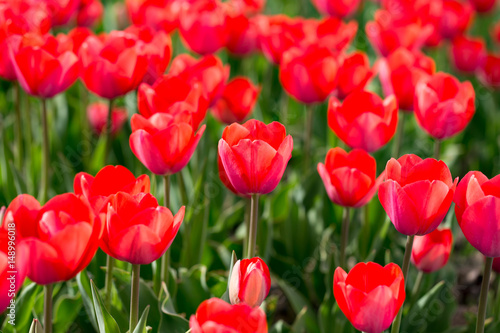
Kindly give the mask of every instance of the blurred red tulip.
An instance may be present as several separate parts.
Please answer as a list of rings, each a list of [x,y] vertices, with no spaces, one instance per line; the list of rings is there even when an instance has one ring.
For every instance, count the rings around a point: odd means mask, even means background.
[[[257,51],[259,47],[259,20],[261,20],[261,16],[248,17],[240,13],[231,13],[227,18],[226,22],[228,33],[228,39],[226,45],[228,51],[235,55],[244,56]]]
[[[75,18],[81,0],[41,0],[46,3],[51,14],[51,22],[53,27],[66,25],[71,20]]]
[[[472,118],[475,112],[475,93],[472,84],[468,81],[461,83],[454,77],[449,74],[440,72],[422,80],[417,84],[415,92],[414,109],[417,122],[428,134],[437,139],[445,139],[457,134],[463,130],[468,124]]]
[[[356,36],[358,25],[357,21],[353,20],[345,23],[340,19],[334,17],[330,17],[317,22],[316,39],[311,43],[318,43],[330,49],[335,52],[342,52],[346,51],[350,44]]]
[[[91,27],[97,24],[102,18],[104,9],[102,4],[100,0],[80,0],[80,5],[77,12],[77,25],[81,27]]]
[[[161,30],[168,33],[174,30],[178,25],[178,16],[184,5],[188,5],[190,1],[180,0],[125,0],[125,2],[130,19],[132,23],[140,26],[145,25],[149,26],[156,30]]]
[[[363,91],[355,91],[346,97],[342,104],[335,97],[331,97],[328,108],[328,125],[337,136],[350,147],[363,149],[369,152],[376,151],[386,144],[394,135],[396,130],[398,119],[398,106],[395,96],[390,96],[383,100],[377,95],[371,92]]]
[[[455,209],[456,217],[462,231],[469,243],[487,257],[500,257],[500,175],[496,176],[490,180],[482,173],[478,171],[470,171],[460,182],[454,195]]]
[[[226,85],[222,97],[219,99],[211,110],[214,117],[221,122],[228,124],[228,125],[234,122],[242,122],[250,115],[260,93],[261,88],[255,85],[248,79],[244,77],[236,77]]]
[[[66,90],[75,82],[78,77],[78,58],[70,49],[59,43],[55,37],[49,35],[41,36],[33,34],[25,34],[22,39],[18,50],[14,53],[13,49],[10,49],[10,55],[13,67],[15,71],[17,79],[24,90],[31,95],[43,98],[50,98]]]
[[[199,0],[182,10],[179,19],[179,30],[183,40],[189,49],[201,55],[205,55],[214,53],[226,45],[229,32],[226,25],[227,19],[227,11],[226,4],[216,0]]]
[[[129,143],[133,153],[150,171],[158,175],[167,175],[177,173],[186,166],[195,150],[206,126],[204,125],[195,133],[196,128],[193,128],[192,117],[190,112],[173,115],[165,113],[156,113],[147,119],[138,114],[134,114],[131,119],[132,133],[129,139]]]
[[[87,108],[87,118],[90,124],[92,129],[96,135],[100,135],[106,131],[107,121],[109,110],[108,104],[101,102],[96,102],[91,104]],[[113,107],[112,113],[111,126],[111,134],[114,136],[120,131],[128,117],[126,109],[118,107]]]
[[[328,15],[336,17],[343,18],[351,16],[358,10],[361,0],[311,0],[320,13],[324,15]]]
[[[481,82],[485,85],[489,87],[497,89],[500,88],[500,54],[488,54],[482,64],[478,69],[477,75]]]
[[[435,64],[433,59],[419,52],[411,52],[404,48],[399,48],[386,58],[380,58],[376,64],[376,67],[383,90],[385,96],[395,95],[398,102],[399,108],[405,111],[412,111],[414,107],[414,103],[415,89],[418,82],[427,77],[435,73]]]
[[[93,35],[93,32],[89,29],[85,27],[76,27],[68,32],[67,34],[59,33],[56,37],[60,44],[66,49],[72,50],[77,56],[81,46],[85,41],[88,37]]]
[[[493,267],[492,267],[494,272],[498,273],[496,274],[500,273],[500,257],[496,257],[498,258],[494,258],[493,263]]]
[[[353,207],[357,208],[365,205],[372,199],[384,177],[383,173],[376,179],[376,160],[362,149],[354,149],[350,153],[346,153],[342,148],[337,147],[329,150],[326,157],[325,164],[319,162],[317,169],[322,179],[328,195],[332,202],[343,207]]]
[[[10,81],[15,81],[17,78],[12,59],[10,54],[14,54],[18,53],[21,45],[22,38],[20,35],[2,36],[0,34],[0,78]]]
[[[137,265],[144,265],[149,264],[158,259],[165,253],[172,243],[179,229],[185,215],[185,206],[182,207],[174,217],[169,209],[158,205],[157,201],[150,193],[141,193],[134,195],[123,192],[119,192],[110,196],[107,201],[107,207],[106,226],[100,244],[101,249],[113,258]]]
[[[298,48],[292,48],[284,53],[280,66],[280,80],[283,87],[287,93],[300,102],[308,104],[312,103],[323,102],[333,91],[336,86],[337,73],[339,66],[336,55],[332,51],[325,47],[312,45],[304,49]]]
[[[257,257],[249,259],[238,260],[233,267],[231,275],[229,278],[229,297],[232,304],[244,303],[253,308],[260,306],[269,293],[271,285],[271,279],[269,269],[265,262],[261,259]]]
[[[451,47],[451,59],[454,67],[460,71],[469,73],[473,73],[477,68],[481,66],[486,56],[486,45],[484,39],[480,38],[473,38],[462,36],[457,36],[453,41]]]
[[[444,162],[429,158],[423,160],[412,153],[401,157],[397,160],[393,158],[386,165],[386,181],[379,186],[378,197],[387,214],[398,232],[408,236],[415,235],[425,235],[435,230],[445,217],[450,207],[458,180],[458,177],[453,181],[450,171]]]
[[[452,247],[452,233],[451,229],[437,229],[424,236],[415,236],[413,244],[411,258],[412,263],[421,271],[426,273],[430,273],[438,270],[445,266],[448,261]]]
[[[88,89],[102,98],[111,99],[124,95],[137,88],[147,71],[148,66],[147,57],[143,52],[143,42],[139,40],[132,34],[119,31],[114,31],[109,34],[105,35],[100,38],[93,36],[88,37],[80,48],[81,78]]]
[[[238,11],[245,14],[245,15],[249,15],[256,14],[262,12],[266,4],[266,0],[230,0],[230,4],[235,7]]]
[[[243,333],[268,333],[266,316],[263,310],[258,307],[253,308],[244,303],[233,305],[229,304],[218,298],[212,298],[201,303],[196,312],[196,314],[191,316],[190,321],[190,330],[193,333],[234,332]]]
[[[486,13],[491,11],[495,8],[497,1],[498,0],[469,0],[476,12],[481,13]]]
[[[369,81],[373,76],[373,72],[370,68],[369,60],[366,54],[360,51],[356,51],[351,54],[347,55],[340,66],[337,76],[337,85],[336,96],[340,99],[344,99],[351,93],[355,91],[363,90]]]
[[[374,333],[380,333],[388,329],[404,302],[405,298],[405,285],[403,273],[400,267],[393,263],[388,264],[384,267],[376,263],[370,262],[356,264],[348,274],[340,267],[335,270],[333,287],[334,289],[334,296],[340,309],[355,328],[360,331]]]
[[[452,39],[463,34],[471,24],[473,19],[473,9],[470,3],[457,0],[443,0],[443,11],[442,16],[440,22],[440,33],[442,37],[448,39]]]
[[[69,193],[55,196],[41,208],[35,198],[25,194],[17,197],[10,205],[5,216],[4,223],[16,223],[17,238],[26,246],[29,256],[27,263],[27,276],[37,284],[43,285],[70,280],[89,264],[97,250],[102,231],[102,225],[99,218],[96,218],[85,197]]]
[[[277,121],[267,125],[257,120],[252,119],[241,125],[236,123],[225,128],[218,146],[219,155],[222,162],[223,169],[218,171],[226,174],[220,178],[227,178],[237,192],[243,195],[258,194],[267,194],[274,190],[282,178],[293,149],[293,140],[291,136],[287,136],[285,127]]]

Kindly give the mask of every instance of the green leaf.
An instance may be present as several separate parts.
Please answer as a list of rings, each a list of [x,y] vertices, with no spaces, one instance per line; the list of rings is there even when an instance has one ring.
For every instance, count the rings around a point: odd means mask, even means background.
[[[94,313],[94,309],[93,302],[91,297],[92,293],[89,279],[86,270],[82,270],[77,276],[76,279],[77,283],[82,299],[84,308],[87,315],[93,327],[97,331],[98,329],[96,319]]]
[[[143,312],[143,313],[140,318],[139,321],[134,330],[133,333],[145,333],[147,332],[146,327],[147,319],[150,307],[149,305],[148,305]]]
[[[44,333],[43,327],[37,319],[34,319],[30,328],[29,333]]]
[[[178,287],[176,298],[176,308],[181,313],[186,313],[188,316],[195,313],[197,308],[201,302],[211,297],[206,281],[206,274],[207,268],[202,265],[197,265],[190,269],[189,271],[183,268],[179,269],[179,277],[180,281]]]
[[[38,295],[41,291],[42,287],[35,284],[36,283],[32,283],[27,286],[23,288],[16,300],[16,321],[15,330],[19,332],[26,332],[31,324],[32,318],[32,309],[33,309]],[[15,328],[9,324],[6,320],[2,328],[5,333],[12,331]]]
[[[106,309],[103,304],[102,300],[99,295],[97,288],[91,279],[92,296],[94,307],[94,312],[98,327],[98,331],[101,333],[111,333],[120,332],[118,325],[116,322]]]
[[[162,288],[163,292],[165,293],[165,297],[160,306],[162,315],[161,318],[158,333],[184,333],[189,330],[189,322],[182,316],[176,313],[174,307],[171,297],[166,288]]]
[[[58,298],[54,307],[54,332],[67,332],[69,328],[72,324],[79,313],[82,306],[82,298],[80,295],[72,296],[66,295],[61,296],[63,297]]]

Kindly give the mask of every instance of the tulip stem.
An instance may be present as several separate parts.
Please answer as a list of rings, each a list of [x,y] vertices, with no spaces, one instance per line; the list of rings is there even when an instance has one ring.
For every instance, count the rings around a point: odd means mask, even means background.
[[[108,110],[106,126],[105,131],[105,147],[104,164],[107,164],[109,159],[109,154],[111,149],[112,137],[112,111],[114,99],[109,99]]]
[[[246,203],[245,216],[244,215],[245,223],[245,232],[246,230],[245,236],[243,242],[243,256],[241,257],[245,257],[245,251],[247,251],[248,247],[248,238],[250,230],[250,226],[251,210],[252,208],[251,203],[251,199],[245,198]]]
[[[307,105],[306,108],[306,123],[304,145],[304,170],[305,174],[308,170],[309,166],[309,161],[311,153],[311,148],[312,130],[314,110],[313,105]]]
[[[129,332],[133,332],[138,322],[139,312],[139,302],[140,280],[140,265],[132,265],[131,293],[130,314],[130,319]]]
[[[106,306],[110,309],[112,301],[112,297],[113,275],[113,271],[115,264],[115,259],[108,255],[107,258],[106,267],[106,271],[105,288]]]
[[[396,131],[396,135],[395,140],[393,144],[393,149],[392,156],[397,159],[400,155],[401,147],[403,142],[404,136],[404,130],[406,119],[406,112],[403,111],[399,113],[400,117],[399,124]]]
[[[164,254],[161,259],[161,266],[162,272],[161,281],[165,282],[165,283],[168,288],[169,271],[170,265],[170,250],[167,250]],[[164,178],[164,206],[169,209],[170,203],[170,175],[165,175]]]
[[[407,237],[407,239],[404,256],[403,264],[402,269],[404,277],[404,282],[406,287],[408,273],[410,264],[410,261],[413,244],[414,239],[415,235],[412,235]],[[402,318],[403,310],[404,303],[403,303],[393,324],[391,331],[391,333],[399,333]]]
[[[45,203],[47,199],[48,191],[49,165],[49,160],[50,156],[49,149],[49,137],[47,115],[47,105],[46,99],[42,99],[42,129],[43,133],[42,148],[42,168],[41,189],[40,202]]]
[[[21,112],[21,89],[18,82],[14,84],[15,96],[15,102],[16,124],[16,130],[17,152],[16,156],[17,158],[16,162],[17,168],[21,171],[23,167],[23,141],[22,132],[23,134],[21,120],[22,119]]]
[[[182,205],[188,205],[189,201],[187,194],[187,192],[182,172],[178,172],[177,175],[178,185],[181,197],[182,203]]]
[[[44,332],[47,333],[52,333],[52,314],[53,306],[52,302],[53,286],[52,284],[47,284],[49,285],[45,285],[44,290]]]
[[[489,257],[486,257],[485,265],[480,295],[478,313],[476,329],[476,333],[483,333],[484,331],[487,303],[487,298],[490,280],[491,273],[493,262],[493,258]]]
[[[441,142],[441,140],[437,139],[436,139],[434,143],[434,153],[433,157],[437,160],[441,159],[440,158]]]
[[[345,252],[348,241],[350,216],[350,210],[348,207],[344,207],[343,212],[343,219],[341,227],[341,236],[340,257],[340,267],[342,267],[345,271],[346,267],[346,257]]]
[[[422,283],[422,282],[424,275],[423,271],[419,271],[412,290],[412,294],[411,294],[414,299],[416,297]]]
[[[252,258],[255,254],[257,234],[258,216],[258,194],[252,194],[251,199],[251,207],[250,212],[249,229],[248,227],[249,232],[247,235],[248,239],[247,243],[248,245],[247,258]]]

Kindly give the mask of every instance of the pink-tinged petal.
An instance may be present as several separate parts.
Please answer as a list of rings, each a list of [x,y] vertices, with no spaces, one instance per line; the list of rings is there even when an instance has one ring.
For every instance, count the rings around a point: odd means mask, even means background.
[[[83,172],[80,172],[75,176],[74,181],[73,187],[74,189],[74,193],[78,195],[84,195],[85,197],[89,197],[90,195],[90,187],[94,180],[94,177],[87,173]]]
[[[245,278],[244,284],[239,292],[239,298],[251,307],[260,306],[267,295],[267,286],[264,285],[265,280],[264,279],[261,271],[255,269],[250,272]]]
[[[351,321],[355,328],[364,332],[382,332],[390,326],[397,312],[395,298],[391,289],[387,286],[381,285],[376,288],[366,295],[361,304],[358,305],[358,311],[354,311]]]
[[[240,162],[227,142],[222,139],[219,141],[218,148],[219,154],[224,169],[229,180],[236,191],[243,194],[247,194],[252,193],[251,185],[248,181],[244,174],[245,170],[240,164]]]
[[[271,163],[272,168],[268,173],[264,173],[264,177],[261,181],[260,186],[260,193],[265,194],[269,193],[274,190],[280,181],[284,173],[289,160],[290,160],[293,149],[293,139],[289,134],[283,141]]]
[[[351,207],[355,207],[359,202],[368,192],[373,185],[372,181],[369,176],[356,169],[347,167],[343,167],[333,171],[331,175],[332,184],[337,190],[338,194],[345,206]]]
[[[362,199],[361,198],[358,202],[354,207],[354,208],[358,208],[363,206],[367,204],[373,197],[378,190],[379,186],[384,182],[385,178],[385,171],[383,171],[376,180],[375,183]]]
[[[232,269],[232,272],[229,281],[229,297],[231,304],[237,304],[241,301],[239,297],[240,283],[241,276],[240,267],[241,260],[238,260],[234,265]]]
[[[457,187],[454,196],[455,208],[455,212],[459,225],[461,222],[462,214],[468,206],[467,203],[467,198],[466,200],[467,195],[468,185],[470,180],[473,176],[476,178],[480,185],[489,180],[485,175],[478,171],[469,171],[466,175],[460,182]]]
[[[27,277],[39,285],[44,285],[62,281],[70,274],[65,265],[61,265],[60,259],[60,255],[56,249],[49,244],[41,241],[35,238],[29,238],[23,239],[23,242],[29,250],[30,260],[27,261],[28,270]]]
[[[339,307],[350,322],[351,319],[351,310],[346,299],[347,295],[346,286],[345,281],[347,277],[347,273],[341,268],[339,267],[335,270],[334,277],[334,282],[333,286],[334,290],[334,296],[337,303]]]
[[[342,202],[338,194],[336,189],[332,184],[329,172],[328,171],[323,163],[318,163],[317,169],[319,174],[323,181],[326,190],[329,197],[331,201],[340,205],[342,205]]]
[[[158,259],[167,249],[160,249],[161,240],[151,229],[144,225],[134,225],[111,238],[109,242],[109,247],[113,253],[109,254],[117,259],[134,264],[146,265]]]
[[[162,154],[156,146],[154,142],[153,136],[147,132],[143,130],[137,130],[132,133],[130,137],[129,142],[131,149],[135,156],[152,172],[158,175],[166,175],[169,171],[169,167],[163,159]]]

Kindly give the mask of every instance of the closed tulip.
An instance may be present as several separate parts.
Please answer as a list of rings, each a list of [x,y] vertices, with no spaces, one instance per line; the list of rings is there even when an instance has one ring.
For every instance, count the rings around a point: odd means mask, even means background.
[[[450,207],[458,180],[458,177],[453,181],[450,171],[445,163],[431,158],[424,159],[412,154],[408,154],[396,159],[392,158],[386,165],[386,181],[380,185],[378,193],[379,200],[397,231],[407,236],[416,235],[423,236],[435,230],[445,217]]]
[[[318,43],[329,48],[335,52],[345,52],[349,47],[351,43],[356,36],[358,28],[358,23],[354,20],[347,22],[343,22],[340,18],[330,17],[317,22],[316,36],[317,40],[312,43]]]
[[[445,266],[448,261],[452,247],[452,233],[451,229],[437,229],[424,236],[416,236],[413,243],[411,258],[412,263],[421,271],[425,273],[430,273],[438,270]]]
[[[354,91],[363,90],[366,85],[373,76],[373,72],[370,67],[369,59],[365,53],[357,51],[347,55],[339,69],[337,77],[337,85],[336,96],[340,99],[345,99],[348,95]]]
[[[489,179],[479,171],[471,171],[461,180],[458,186],[454,197],[456,217],[462,231],[469,243],[487,257],[500,257],[500,176]]]
[[[458,36],[463,35],[466,30],[472,22],[474,13],[473,8],[470,3],[466,1],[452,0],[443,0],[443,7],[442,16],[440,22],[439,31],[442,37],[448,39],[452,39]]]
[[[227,124],[231,124],[234,122],[241,122],[247,118],[251,113],[256,102],[261,89],[260,87],[256,86],[248,79],[244,77],[237,77],[228,83],[224,90],[222,97],[219,99],[211,110],[215,118],[220,121]]]
[[[239,12],[229,14],[226,22],[228,31],[228,39],[226,43],[226,47],[229,52],[235,55],[241,56],[245,56],[258,50],[259,44],[259,21],[262,17],[258,16],[249,17]]]
[[[159,205],[156,199],[150,193],[141,193],[133,195],[123,192],[119,192],[110,196],[106,202],[107,206],[106,225],[100,244],[103,251],[112,257],[136,265],[142,265],[149,264],[158,259],[165,253],[173,241],[179,229],[184,217],[185,210],[184,205],[174,217],[170,210]]]
[[[346,207],[361,207],[368,203],[376,192],[383,179],[383,174],[376,178],[376,163],[375,159],[362,149],[354,149],[350,153],[346,153],[342,148],[334,148],[329,150],[326,157],[325,164],[319,163],[317,168],[325,186],[328,195],[332,202],[338,205]]]
[[[325,47],[312,45],[304,49],[300,48],[292,48],[284,53],[280,66],[280,80],[283,87],[287,93],[300,102],[308,104],[322,102],[331,94],[336,86],[336,81],[339,65],[336,57],[332,51]]]
[[[419,82],[416,87],[414,105],[414,109],[417,122],[428,134],[437,139],[445,139],[455,135],[462,131],[468,124],[472,118],[475,112],[475,93],[472,84],[468,81],[461,83],[456,78],[449,74],[439,72]]]
[[[376,151],[386,144],[394,135],[396,130],[398,118],[398,106],[395,96],[390,96],[383,100],[377,95],[373,93],[365,91],[356,91],[347,96],[343,103],[342,103],[332,96],[329,102],[328,113],[328,122],[329,126],[338,137],[350,147],[363,149],[369,152]]]
[[[488,87],[496,89],[500,89],[500,54],[496,54],[490,53],[486,57],[482,64],[478,69],[477,75],[479,79],[482,83]]]
[[[218,298],[212,298],[201,303],[196,312],[196,314],[191,316],[190,321],[190,328],[192,333],[232,332],[247,333],[267,333],[268,331],[266,316],[263,310],[258,307],[253,308],[248,305],[243,303],[234,305],[229,304]]]
[[[76,20],[79,27],[91,27],[97,24],[101,21],[103,15],[104,9],[103,5],[100,0],[81,0],[79,7],[77,11],[77,16]]]
[[[189,112],[185,112],[174,115],[163,113],[157,113],[147,119],[138,114],[134,114],[131,119],[132,133],[129,139],[129,143],[133,153],[150,171],[158,175],[170,175],[178,172],[186,166],[195,150],[204,131],[206,126],[204,124],[196,133],[196,128],[193,127],[192,117]]]
[[[95,134],[100,135],[105,132],[106,128],[109,109],[107,104],[102,102],[91,103],[87,108],[87,118]],[[123,108],[117,107],[113,107],[112,113],[111,124],[111,134],[116,135],[120,131],[124,124],[127,119],[127,110]]]
[[[248,259],[238,260],[233,267],[231,276],[229,278],[229,297],[232,304],[244,303],[252,307],[256,307],[260,306],[269,293],[271,285],[271,279],[268,267],[262,259],[255,257],[256,258]]]
[[[463,36],[458,36],[453,40],[451,48],[451,59],[453,64],[455,68],[463,72],[469,73],[473,73],[477,68],[481,66],[486,56],[486,46],[485,41],[481,38],[471,38]]]
[[[334,296],[340,309],[355,328],[358,330],[369,333],[380,333],[389,328],[391,324],[405,300],[405,284],[403,274],[399,266],[393,263],[388,264],[384,267],[376,263],[370,262],[356,264],[348,274],[340,267],[335,270],[333,287],[334,289]]]
[[[313,0],[313,3],[320,13],[324,15],[328,15],[337,17],[342,18],[346,17],[351,16],[356,12],[362,0]]]
[[[242,125],[235,123],[225,128],[218,146],[219,154],[225,175],[237,192],[243,195],[260,194],[267,194],[274,190],[282,178],[293,149],[293,140],[291,136],[287,136],[285,127],[277,121],[267,125],[260,121],[251,119]]]
[[[411,52],[404,48],[399,48],[386,57],[379,60],[376,65],[383,91],[385,96],[395,95],[400,109],[404,111],[413,111],[414,107],[414,102],[415,90],[417,83],[435,73],[436,66],[433,59],[419,52]]]

